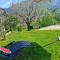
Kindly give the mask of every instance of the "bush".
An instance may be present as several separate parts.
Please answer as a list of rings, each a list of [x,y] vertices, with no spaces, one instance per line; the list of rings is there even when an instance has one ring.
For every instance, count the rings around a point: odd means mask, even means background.
[[[17,26],[17,30],[20,31],[22,31],[23,27],[21,26]]]
[[[48,26],[51,25],[55,25],[56,23],[56,21],[54,17],[51,13],[47,13],[49,14],[45,14],[45,16],[43,16],[41,22],[40,23],[42,27]]]
[[[32,20],[31,26],[32,24],[33,28],[39,28],[40,26],[40,21],[38,20],[36,21],[35,19],[33,22]]]

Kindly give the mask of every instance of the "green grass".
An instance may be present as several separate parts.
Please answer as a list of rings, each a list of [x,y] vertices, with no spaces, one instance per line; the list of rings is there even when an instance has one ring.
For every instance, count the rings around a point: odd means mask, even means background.
[[[23,41],[29,41],[33,43],[34,42],[40,46],[40,48],[36,48],[35,50],[38,49],[37,51],[41,51],[41,52],[39,52],[40,54],[38,54],[36,53],[37,57],[35,58],[35,57],[33,58],[32,56],[33,59],[26,59],[26,60],[60,60],[60,41],[57,41],[58,36],[60,36],[60,31],[36,31],[36,30],[32,30],[32,31],[22,31],[22,32],[12,31],[11,34],[7,36],[7,39],[5,41],[0,41],[0,46],[4,46],[11,42],[11,41],[21,41],[22,39]],[[27,56],[30,49],[28,49],[28,51],[23,52],[23,54],[25,54],[26,57]],[[50,53],[51,54],[51,57],[50,57],[51,59],[48,59],[48,54],[47,53]],[[21,60],[24,60],[24,59],[22,59],[24,56],[20,56]],[[44,57],[45,55],[44,54],[47,54],[47,57]],[[34,49],[31,50],[34,52]],[[42,52],[46,50],[46,52]],[[30,54],[33,55],[33,54]],[[42,51],[42,50],[44,50]],[[48,52],[46,53],[46,52]],[[39,57],[38,56],[39,55]],[[43,57],[41,58],[41,57]],[[36,58],[38,58],[36,59]],[[38,46],[37,47],[38,47]],[[40,49],[41,48],[41,49]],[[23,50],[22,50],[23,51]],[[36,52],[36,51],[35,51]],[[35,54],[34,54],[35,55]],[[42,54],[43,54],[43,55]],[[41,55],[41,56],[40,56]],[[30,57],[31,58],[31,57]],[[35,59],[34,58],[35,58]],[[46,59],[45,59],[46,58]]]

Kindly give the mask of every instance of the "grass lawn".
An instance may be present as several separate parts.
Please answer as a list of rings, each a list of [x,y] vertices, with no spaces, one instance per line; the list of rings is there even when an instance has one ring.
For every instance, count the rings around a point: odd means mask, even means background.
[[[32,31],[22,31],[22,32],[13,31],[11,32],[12,33],[7,36],[7,39],[5,41],[0,41],[0,48],[1,46],[4,46],[11,42],[11,41],[20,41],[23,40],[23,41],[29,41],[35,44],[35,45],[39,45],[37,46],[38,48],[35,48],[35,50],[33,48],[31,52],[29,52],[30,48],[26,50],[25,48],[22,50],[23,52],[22,53],[25,54],[23,56],[20,54],[21,56],[20,56],[20,59],[18,57],[17,60],[19,59],[19,60],[60,60],[60,41],[57,41],[58,36],[60,36],[60,31],[37,31],[37,30],[32,30]],[[23,58],[26,57],[27,59]],[[36,52],[36,50],[39,52]],[[51,56],[49,56],[49,53]],[[24,51],[25,49],[26,51]],[[28,54],[28,53],[30,53]],[[32,54],[32,53],[34,53]],[[35,54],[33,55],[33,54]],[[48,58],[48,57],[50,57]],[[39,47],[40,47],[40,48]],[[35,53],[36,53],[36,54]],[[28,56],[29,55],[29,56]],[[18,56],[19,57],[19,56]],[[29,58],[29,59],[28,59]]]

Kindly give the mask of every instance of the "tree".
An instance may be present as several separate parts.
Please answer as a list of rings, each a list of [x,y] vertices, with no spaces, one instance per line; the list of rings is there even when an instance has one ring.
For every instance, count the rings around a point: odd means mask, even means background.
[[[49,5],[48,2],[47,2],[48,0],[46,0],[46,1],[45,0],[41,0],[42,3],[40,4],[40,3],[35,3],[34,1],[31,0],[28,0],[21,3],[12,4],[12,7],[11,8],[13,8],[16,11],[16,15],[18,15],[20,18],[22,18],[23,22],[26,23],[27,27],[28,30],[30,30],[31,22],[36,19],[37,16],[37,20],[39,20],[40,18],[44,14],[44,10],[47,9],[47,7]],[[47,2],[46,4],[45,2]],[[37,1],[37,0],[36,1]],[[45,2],[44,2],[45,1]]]
[[[3,24],[0,18],[0,40],[5,40],[5,29]]]
[[[34,4],[29,4],[28,3],[28,2],[24,5],[23,5],[19,3],[18,2],[17,9],[15,5],[11,7],[15,9],[18,15],[22,18],[23,22],[25,22],[27,26],[28,32],[30,29],[30,25],[35,16],[36,12],[35,10],[34,12],[33,5]],[[27,4],[29,5],[27,7]],[[32,3],[31,1],[30,3]]]
[[[43,17],[42,18],[41,22],[40,22],[42,27],[51,25],[55,25],[57,23],[55,17],[51,12],[47,11]]]
[[[55,19],[57,20],[57,24],[60,24],[60,9],[58,9],[54,11]]]
[[[5,10],[1,8],[0,9],[0,38],[1,40],[5,40],[6,39],[5,34],[6,30],[5,29],[4,23],[7,17],[7,14]]]
[[[13,30],[14,29],[15,30],[18,23],[18,18],[14,16],[9,16],[7,20],[5,21],[4,25],[6,30],[9,31]]]

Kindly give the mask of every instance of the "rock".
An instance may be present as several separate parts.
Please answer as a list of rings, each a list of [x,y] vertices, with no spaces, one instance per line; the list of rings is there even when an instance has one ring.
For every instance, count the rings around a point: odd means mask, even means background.
[[[60,40],[60,35],[58,38],[59,42]]]

